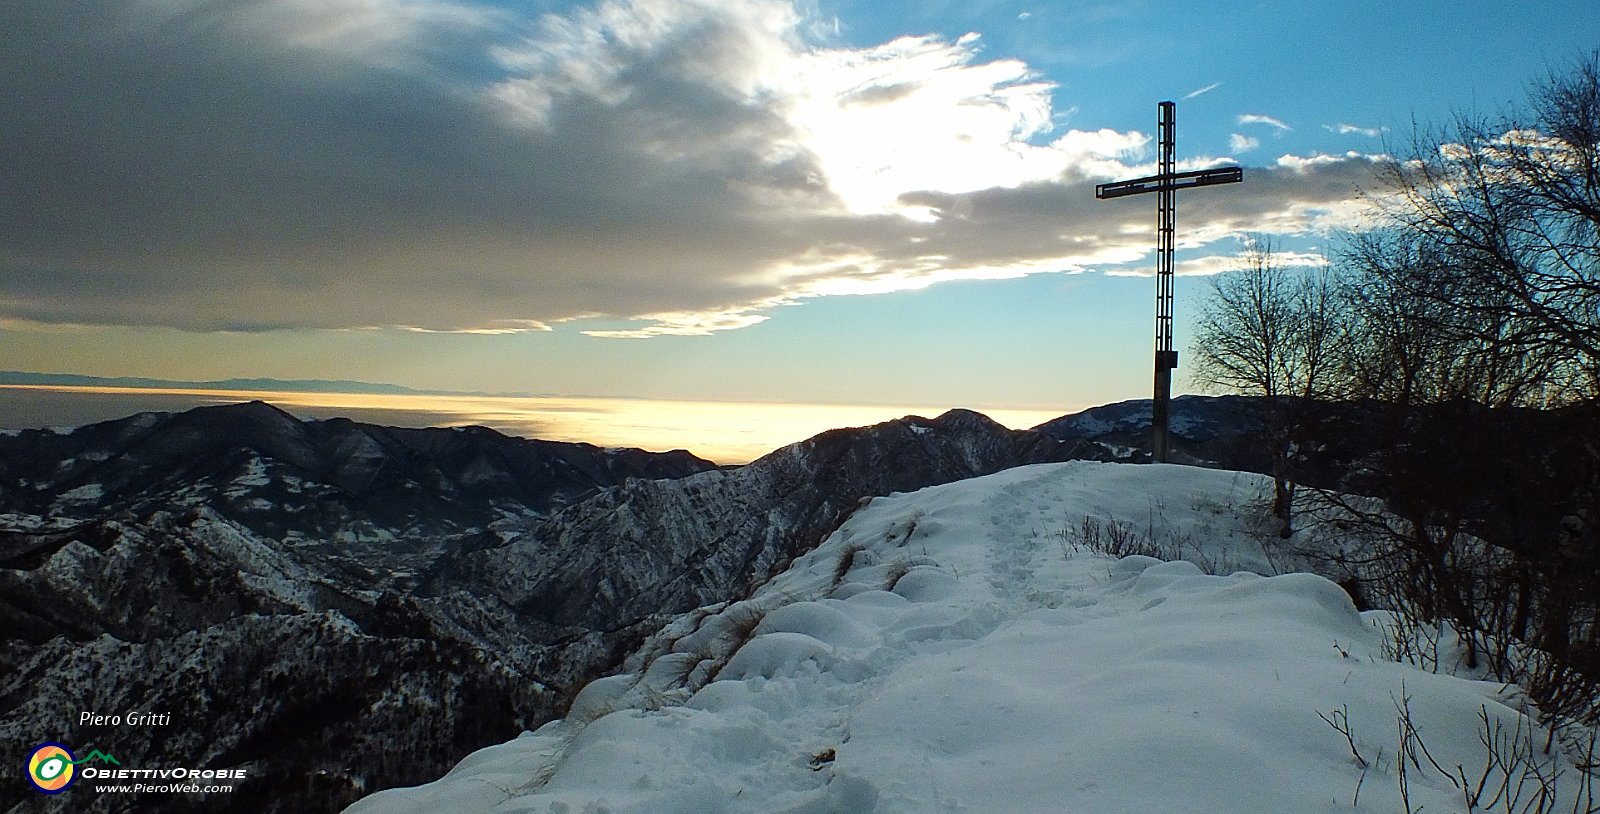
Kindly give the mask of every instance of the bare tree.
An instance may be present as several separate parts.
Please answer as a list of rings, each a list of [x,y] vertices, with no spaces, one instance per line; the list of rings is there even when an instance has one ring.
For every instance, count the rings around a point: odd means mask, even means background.
[[[1483,642],[1527,641],[1548,656],[1536,680],[1524,682],[1548,713],[1594,716],[1600,708],[1600,534],[1600,315],[1600,57],[1598,52],[1535,85],[1525,112],[1491,118],[1458,116],[1447,129],[1421,133],[1384,170],[1390,193],[1382,199],[1392,226],[1354,239],[1339,260],[1351,284],[1344,288],[1346,340],[1335,378],[1348,386],[1347,395],[1375,400],[1388,408],[1387,436],[1368,463],[1387,505],[1384,518],[1398,585],[1414,606]]]
[[[1548,373],[1546,384],[1560,384],[1565,398],[1595,398],[1600,375],[1600,56],[1597,52],[1564,73],[1554,73],[1534,88],[1529,112],[1490,120],[1460,116],[1448,131],[1418,135],[1407,154],[1388,163],[1384,174],[1395,196],[1388,199],[1388,215],[1431,261],[1423,266],[1439,273],[1416,276],[1414,294],[1448,305],[1455,328],[1475,333],[1480,340],[1535,357]]]
[[[1554,392],[1564,390],[1562,372],[1539,354],[1531,352],[1525,337],[1532,333],[1531,318],[1505,295],[1473,284],[1428,240],[1403,229],[1388,229],[1353,237],[1339,259],[1351,284],[1343,289],[1346,349],[1338,360],[1340,385],[1346,397],[1375,399],[1403,408],[1424,404],[1467,402],[1495,407],[1550,404]]]
[[[1264,436],[1275,486],[1272,511],[1280,522],[1280,535],[1291,534],[1294,485],[1290,472],[1307,403],[1331,396],[1341,339],[1338,289],[1326,269],[1293,269],[1280,266],[1270,241],[1252,240],[1238,269],[1212,277],[1210,295],[1200,308],[1191,355],[1196,360],[1190,378],[1205,388],[1266,397],[1266,423]]]

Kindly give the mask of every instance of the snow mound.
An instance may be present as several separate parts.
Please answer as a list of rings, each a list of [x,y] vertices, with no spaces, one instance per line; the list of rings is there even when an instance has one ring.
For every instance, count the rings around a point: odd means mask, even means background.
[[[595,681],[579,695],[568,718],[473,754],[437,783],[375,794],[347,810],[359,814],[418,812],[525,812],[532,814],[879,814],[965,812],[1322,812],[1402,810],[1397,723],[1406,710],[1432,761],[1478,781],[1484,726],[1532,731],[1515,698],[1500,685],[1425,672],[1383,658],[1388,615],[1358,613],[1340,587],[1313,574],[1256,575],[1270,564],[1250,507],[1271,485],[1254,476],[1179,467],[1076,462],[1034,466],[872,501],[822,544],[747,600],[684,614],[645,645],[623,674]],[[1068,532],[1087,518],[1135,526],[1185,546],[1221,576],[1187,562],[1132,556],[1117,560],[1083,549]],[[1412,810],[1461,811],[1463,794],[1441,772],[1411,767],[1405,783]],[[1331,724],[1346,721],[1350,740]]]

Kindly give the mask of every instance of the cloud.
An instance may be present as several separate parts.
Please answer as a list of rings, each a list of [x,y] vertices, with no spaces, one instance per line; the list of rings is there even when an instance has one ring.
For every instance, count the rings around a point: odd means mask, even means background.
[[[755,312],[764,305],[774,306],[780,303],[769,303],[711,313],[701,312],[659,313],[641,315],[638,319],[650,323],[641,327],[624,329],[584,330],[583,334],[596,337],[634,339],[640,339],[661,336],[704,336],[719,331],[744,328],[766,321],[769,317]]]
[[[1274,127],[1279,133],[1292,131],[1292,127],[1280,120],[1270,116],[1255,114],[1244,114],[1237,117],[1237,123],[1241,125],[1264,124]]]
[[[1230,135],[1229,143],[1231,151],[1236,154],[1241,154],[1255,149],[1259,147],[1260,143],[1259,139],[1236,133]]]
[[[1326,129],[1339,135],[1357,134],[1371,138],[1378,138],[1388,131],[1388,127],[1366,128],[1344,123],[1340,123],[1336,125],[1322,125]]]
[[[1248,268],[1253,259],[1247,254],[1216,254],[1190,259],[1180,260],[1175,263],[1174,273],[1179,276],[1206,276]],[[1322,268],[1327,266],[1329,261],[1325,256],[1313,253],[1274,250],[1273,261],[1277,267],[1286,269],[1295,268]],[[1144,269],[1138,276],[1154,276],[1154,269]]]
[[[1089,185],[1039,183],[1012,189],[994,189],[959,195],[916,194],[910,197],[936,210],[944,217],[922,229],[926,239],[914,245],[916,254],[961,258],[976,269],[1006,268],[1024,260],[1066,271],[1140,263],[1153,250],[1154,236],[1149,221],[1156,202],[1144,196],[1103,201],[1094,200]],[[1371,185],[1376,158],[1356,155],[1279,162],[1272,166],[1246,168],[1243,184],[1179,193],[1178,248],[1197,249],[1247,233],[1294,234],[1335,232],[1362,225],[1368,208],[1354,193],[1358,185]]]
[[[1224,82],[1216,82],[1190,92],[1183,97],[1184,100],[1192,99],[1210,92],[1222,86]]]
[[[196,331],[399,326],[413,331],[533,331],[598,316],[626,326],[590,332],[628,338],[733,330],[760,322],[771,309],[818,297],[903,291],[957,279],[989,279],[1135,263],[1150,252],[1150,205],[1093,199],[1094,182],[1146,173],[1149,136],[1135,132],[1056,129],[1051,103],[1055,87],[1018,60],[980,58],[978,38],[907,37],[865,48],[833,47],[813,36],[818,22],[782,0],[606,0],[565,13],[521,18],[502,9],[440,0],[272,0],[235,16],[196,0],[78,3],[20,0],[0,6],[9,46],[0,53],[0,93],[13,100],[0,176],[0,319],[55,324],[172,326]],[[1202,246],[1237,233],[1327,229],[1350,218],[1357,184],[1371,176],[1367,158],[1342,155],[1248,170],[1244,185],[1183,195],[1183,245]]]

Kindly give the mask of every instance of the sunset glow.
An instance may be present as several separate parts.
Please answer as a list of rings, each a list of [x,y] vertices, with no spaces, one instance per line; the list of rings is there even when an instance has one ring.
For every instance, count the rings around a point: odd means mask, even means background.
[[[171,409],[187,403],[193,406],[262,400],[302,418],[349,417],[356,420],[411,426],[487,426],[509,435],[552,440],[590,443],[604,447],[636,447],[652,451],[683,449],[720,464],[743,464],[785,445],[833,428],[869,425],[910,415],[934,417],[948,408],[915,406],[749,403],[627,399],[505,396],[381,394],[97,387],[0,386],[0,398],[8,393],[55,394],[94,397],[129,408],[107,406],[107,417],[148,409]],[[1048,410],[980,410],[1002,424],[1019,429],[1035,426],[1059,415]],[[147,399],[160,399],[161,407],[134,407]]]

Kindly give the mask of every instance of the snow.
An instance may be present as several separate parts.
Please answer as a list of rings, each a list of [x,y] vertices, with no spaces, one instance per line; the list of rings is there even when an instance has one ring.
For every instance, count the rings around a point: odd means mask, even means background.
[[[222,551],[226,551],[238,570],[238,580],[286,605],[303,609],[313,609],[316,604],[312,598],[319,585],[307,572],[304,566],[282,552],[273,544],[210,510],[202,510],[193,527],[200,539]]]
[[[347,810],[356,814],[419,812],[526,812],[530,814],[878,814],[966,812],[1401,812],[1398,722],[1406,709],[1433,760],[1476,779],[1485,763],[1482,722],[1531,731],[1519,695],[1497,684],[1419,670],[1384,657],[1392,616],[1357,612],[1338,585],[1308,573],[1257,576],[1273,562],[1251,507],[1271,486],[1258,476],[1176,467],[1076,462],[1037,466],[871,501],[832,536],[746,600],[705,608],[676,618],[629,660],[626,672],[593,682],[578,695],[567,718],[469,756],[437,783],[375,794]],[[1223,573],[1209,575],[1192,563],[1133,556],[1117,560],[1081,548],[1070,532],[1087,518],[1131,525]],[[1461,811],[1463,794],[1439,772],[1412,766],[1405,781],[1412,810]],[[1569,810],[1578,775],[1559,754],[1545,759],[1569,778],[1559,810]],[[1322,717],[1350,722],[1351,743]]]
[[[1190,434],[1196,429],[1207,426],[1208,421],[1203,418],[1179,412],[1176,416],[1172,417],[1169,427],[1170,431],[1182,435]]]
[[[1099,435],[1112,431],[1117,425],[1092,415],[1085,414],[1075,417],[1070,423],[1071,427],[1086,435]]]
[[[352,526],[338,529],[331,535],[330,540],[337,543],[348,545],[367,543],[381,543],[385,544],[397,542],[398,538],[389,530],[376,527],[370,523],[363,521]]]
[[[102,499],[104,495],[104,485],[99,483],[87,483],[62,493],[57,499],[57,504],[78,504],[95,502]]]
[[[267,486],[271,481],[266,464],[260,456],[252,456],[246,463],[244,471],[233,479],[232,484],[226,493],[229,498],[238,498],[244,496],[252,489]]]
[[[142,412],[130,417],[129,423],[129,427],[134,430],[144,430],[152,428],[170,415],[169,413],[161,412]]]
[[[34,515],[7,512],[9,513],[0,513],[0,526],[13,531],[32,532],[61,530],[70,528],[79,522],[73,518],[56,515],[45,517]]]
[[[269,596],[287,606],[309,611],[317,607],[313,596],[316,585],[305,581],[293,581],[274,574],[268,575],[257,574],[241,571],[238,576],[239,582]]]
[[[1140,451],[1135,447],[1124,445],[1120,445],[1103,442],[1095,442],[1103,449],[1104,449],[1115,458],[1121,460],[1125,460],[1133,458]]]

